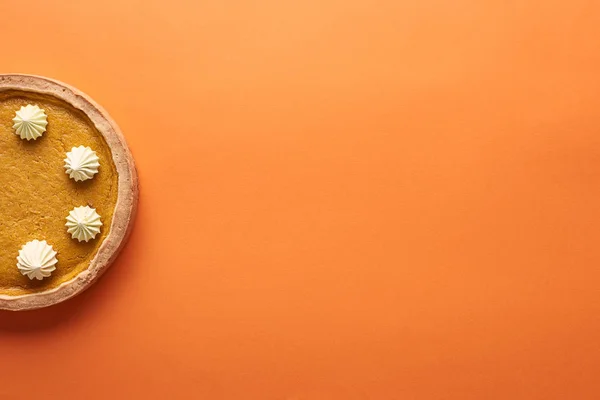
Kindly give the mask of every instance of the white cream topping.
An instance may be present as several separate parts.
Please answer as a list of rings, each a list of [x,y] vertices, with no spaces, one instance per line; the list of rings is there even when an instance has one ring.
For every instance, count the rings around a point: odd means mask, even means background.
[[[48,245],[46,241],[33,240],[25,244],[21,249],[17,258],[17,266],[20,272],[32,280],[35,279],[41,280],[44,278],[49,277],[56,268],[55,266],[58,261],[56,257],[57,252],[53,250],[52,246]]]
[[[37,105],[29,104],[20,108],[20,110],[16,111],[16,115],[13,119],[15,132],[21,139],[34,140],[41,136],[46,131],[47,121],[47,116],[42,108],[41,110]]]
[[[81,206],[73,209],[66,218],[67,222],[66,225],[68,234],[69,232],[73,239],[77,239],[79,242],[84,241],[88,242],[91,239],[95,239],[96,235],[100,232],[100,228],[102,224],[100,215],[96,211],[96,210],[87,206]]]
[[[98,173],[99,159],[95,151],[94,151],[89,147],[80,146],[78,147],[74,147],[66,154],[65,165],[66,172],[70,177],[76,181],[82,181],[91,179]]]

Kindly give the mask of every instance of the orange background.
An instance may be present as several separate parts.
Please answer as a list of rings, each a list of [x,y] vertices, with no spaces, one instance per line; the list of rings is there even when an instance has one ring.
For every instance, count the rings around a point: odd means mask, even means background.
[[[2,71],[41,74],[70,83],[95,98],[118,121],[136,158],[142,186],[139,213],[130,243],[103,280],[76,299],[49,309],[22,313],[0,313],[0,399],[27,399],[44,392],[52,399],[262,399],[301,400],[346,399],[600,399],[600,246],[600,3],[596,1],[422,0],[207,0],[60,2],[1,0]]]

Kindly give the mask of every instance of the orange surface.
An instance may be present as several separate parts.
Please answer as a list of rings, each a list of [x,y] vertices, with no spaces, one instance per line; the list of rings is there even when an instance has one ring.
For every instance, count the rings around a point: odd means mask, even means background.
[[[600,265],[600,3],[586,0],[509,1],[505,0],[263,0],[50,2],[2,0],[2,70],[38,74],[60,79],[90,94],[117,119],[136,158],[141,180],[140,210],[131,241],[115,265],[96,286],[73,301],[45,310],[18,314],[0,313],[0,399],[27,399],[42,391],[54,399],[258,399],[262,400],[383,399],[561,399],[600,399]]]

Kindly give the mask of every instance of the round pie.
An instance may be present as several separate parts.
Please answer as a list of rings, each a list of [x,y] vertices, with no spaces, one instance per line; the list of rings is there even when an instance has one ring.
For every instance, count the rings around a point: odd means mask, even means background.
[[[0,75],[0,309],[21,310],[40,308],[55,304],[77,295],[95,282],[114,260],[125,243],[133,223],[138,201],[138,181],[133,159],[122,134],[117,126],[107,113],[85,94],[65,84],[47,78],[27,75]]]

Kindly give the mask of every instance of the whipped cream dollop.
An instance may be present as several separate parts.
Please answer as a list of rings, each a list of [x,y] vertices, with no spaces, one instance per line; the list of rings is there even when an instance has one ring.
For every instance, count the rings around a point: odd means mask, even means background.
[[[78,147],[74,147],[66,154],[65,165],[66,172],[70,177],[76,181],[82,181],[92,179],[98,172],[99,162],[99,158],[96,153],[89,147],[80,146]]]
[[[15,132],[21,139],[34,140],[42,136],[42,134],[46,131],[47,121],[47,116],[43,109],[42,109],[36,105],[29,104],[20,108],[13,119]]]
[[[73,209],[66,218],[67,222],[66,225],[68,234],[69,232],[73,239],[77,239],[79,242],[84,241],[88,242],[91,239],[95,239],[96,235],[100,232],[100,228],[102,225],[101,218],[94,208],[90,208],[89,206],[81,206]]]
[[[17,266],[20,272],[32,280],[35,279],[41,280],[44,278],[49,277],[56,268],[55,266],[58,261],[56,257],[57,252],[53,250],[52,246],[48,245],[46,241],[33,240],[25,244],[21,249],[17,258]]]

